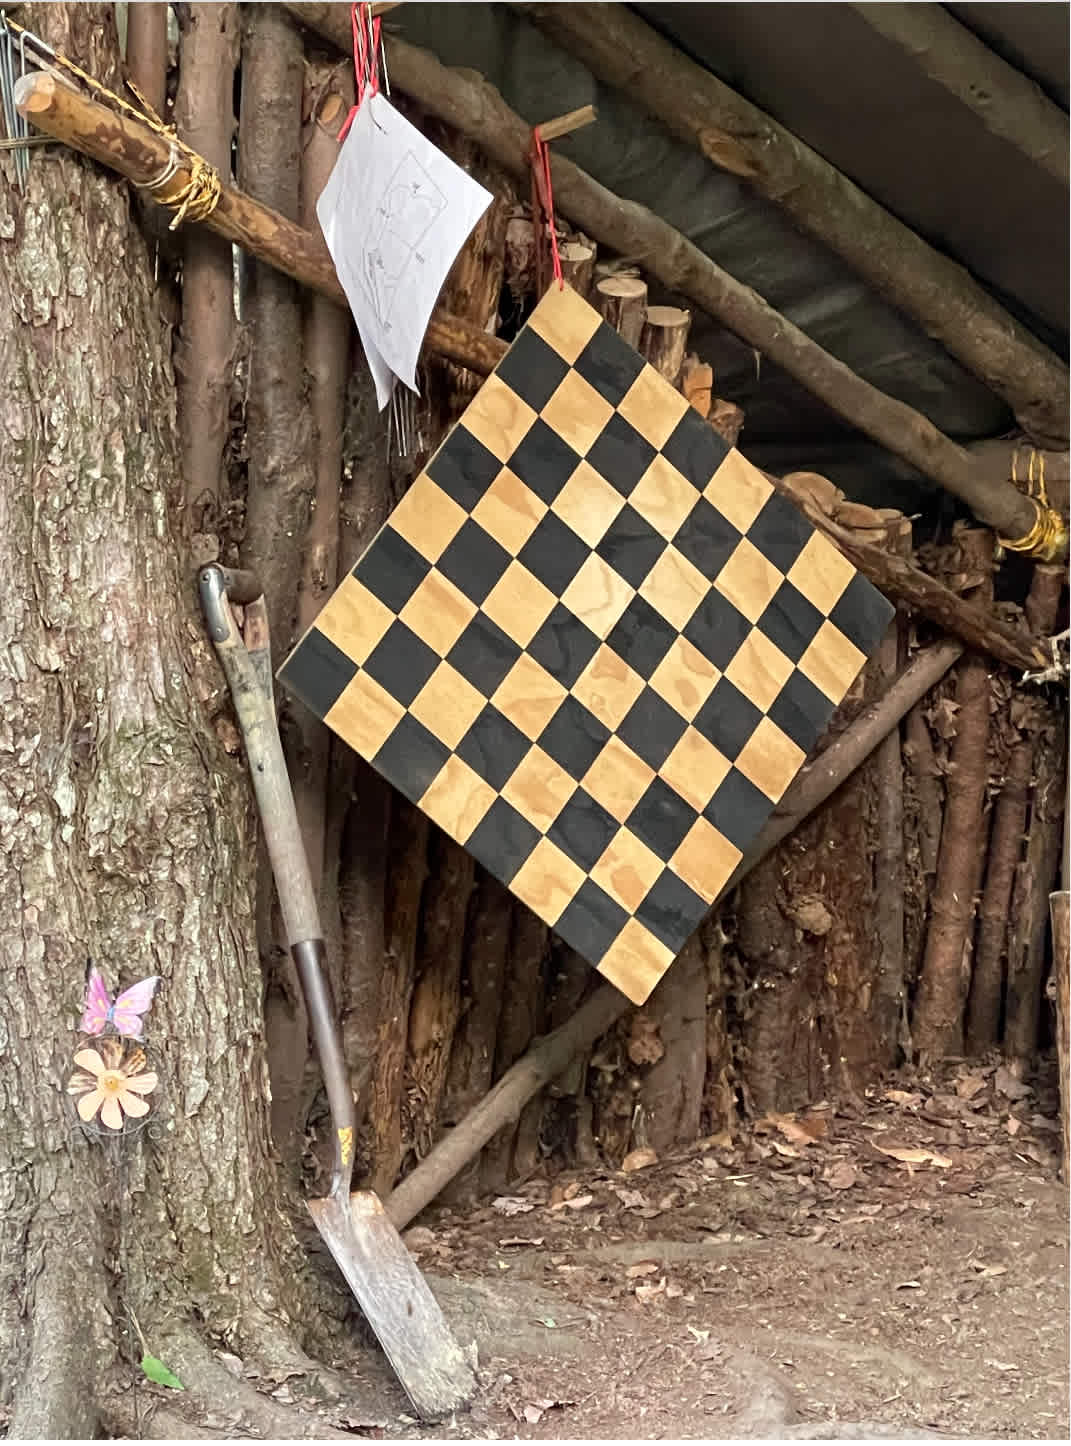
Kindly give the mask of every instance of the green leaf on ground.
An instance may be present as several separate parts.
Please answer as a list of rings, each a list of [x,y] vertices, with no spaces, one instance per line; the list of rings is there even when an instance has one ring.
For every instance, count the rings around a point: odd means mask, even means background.
[[[156,1383],[174,1390],[182,1391],[186,1389],[182,1383],[164,1363],[153,1355],[145,1353],[141,1361],[141,1368],[148,1379]]]

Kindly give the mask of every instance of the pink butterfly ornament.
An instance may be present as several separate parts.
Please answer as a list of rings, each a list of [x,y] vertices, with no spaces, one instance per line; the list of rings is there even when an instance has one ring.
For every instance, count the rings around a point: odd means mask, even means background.
[[[102,1034],[109,1023],[120,1035],[138,1040],[142,1040],[143,1022],[142,1017],[150,1007],[161,976],[152,976],[139,982],[117,995],[113,1003],[100,973],[95,967],[90,969],[85,1006],[81,1021],[81,1032],[95,1036]]]

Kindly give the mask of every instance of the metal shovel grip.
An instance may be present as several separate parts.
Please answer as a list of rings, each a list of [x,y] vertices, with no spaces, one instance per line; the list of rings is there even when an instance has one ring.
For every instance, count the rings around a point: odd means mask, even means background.
[[[265,842],[275,881],[288,942],[299,976],[326,1089],[334,1132],[334,1163],[330,1194],[348,1201],[353,1161],[355,1114],[330,982],[325,967],[325,951],[317,904],[277,725],[272,686],[267,612],[263,594],[253,575],[212,565],[200,570],[199,591],[208,629],[227,679],[244,744]],[[239,629],[230,603],[244,606],[243,629]]]

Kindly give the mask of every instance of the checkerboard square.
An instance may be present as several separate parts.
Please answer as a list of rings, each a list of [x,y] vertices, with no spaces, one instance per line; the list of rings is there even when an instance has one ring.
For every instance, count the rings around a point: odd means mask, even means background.
[[[457,755],[495,790],[501,789],[529,749],[529,741],[514,724],[489,703],[474,722],[457,749]]]
[[[399,613],[430,569],[431,563],[387,523],[380,531],[375,540],[375,545],[368,550],[352,570],[352,574],[372,594],[395,613]]]
[[[364,670],[391,696],[407,707],[433,673],[440,660],[438,655],[404,623],[397,619],[366,661]]]
[[[439,571],[475,604],[482,604],[511,562],[510,554],[470,517],[438,560]]]
[[[606,425],[597,441],[589,448],[586,460],[603,478],[614,486],[623,496],[628,497],[654,459],[656,449],[619,413],[615,413]]]
[[[567,687],[572,687],[600,646],[600,639],[562,603],[558,603],[528,644],[526,649],[551,675]]]
[[[499,472],[501,465],[497,457],[459,423],[425,470],[445,493],[467,512],[471,512]]]
[[[280,680],[636,1003],[647,997],[752,842],[887,626],[892,610],[834,547],[571,290],[552,286],[510,350],[281,669]]]

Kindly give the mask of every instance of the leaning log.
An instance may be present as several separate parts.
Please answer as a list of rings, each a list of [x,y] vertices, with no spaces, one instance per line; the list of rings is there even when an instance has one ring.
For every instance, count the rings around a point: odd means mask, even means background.
[[[1050,893],[1050,914],[1053,945],[1053,969],[1050,984],[1056,1012],[1056,1038],[1062,1135],[1062,1176],[1065,1186],[1071,1183],[1071,897],[1064,877],[1062,891]]]
[[[633,1006],[613,985],[600,986],[564,1025],[537,1041],[511,1066],[484,1099],[449,1132],[413,1172],[402,1181],[385,1202],[387,1213],[399,1229],[419,1214],[504,1125],[517,1118],[536,1093],[565,1070],[576,1055],[589,1047]],[[950,668],[963,651],[956,642],[944,642],[918,655],[882,698],[876,701],[800,775],[727,885],[721,898],[759,861],[849,777],[908,711]]]
[[[962,500],[982,522],[1008,538],[1024,538],[1037,522],[1037,505],[1010,485],[977,484],[965,451],[918,412],[877,389],[823,349],[752,290],[729,275],[673,227],[643,207],[616,196],[567,159],[554,152],[551,162],[557,208],[598,242],[626,255],[642,256],[649,271],[670,290],[688,298],[782,368],[841,417]],[[518,176],[528,176],[531,128],[476,71],[445,68],[432,54],[395,37],[391,42],[391,81],[433,113],[479,142],[488,155]],[[348,10],[332,4],[289,5],[296,18],[346,51],[351,45]],[[1045,369],[1045,386],[1036,390],[1045,401],[1059,395],[1059,384]],[[1028,363],[1016,353],[1015,363],[1021,372]],[[561,10],[582,11],[592,7],[562,6]],[[1056,366],[1066,395],[1066,375]]]
[[[146,125],[111,110],[44,73],[34,73],[15,82],[16,108],[36,127],[117,172],[141,188],[159,178],[172,161],[169,143]],[[224,184],[217,205],[203,225],[271,266],[342,305],[348,306],[324,240],[234,187]],[[429,349],[487,376],[506,353],[506,344],[449,314],[436,311],[429,324],[425,340]],[[189,169],[179,161],[167,193],[177,196],[190,181]],[[166,195],[156,191],[153,198],[166,204]]]
[[[628,94],[717,166],[739,176],[789,214],[793,221],[836,253],[885,298],[914,319],[950,353],[1011,406],[1024,430],[1036,438],[1068,439],[1069,386],[1066,366],[1001,306],[963,267],[941,254],[789,131],[662,38],[624,5],[535,4],[518,7],[603,80]],[[877,11],[935,12],[939,6],[866,6]],[[1066,116],[1057,128],[1047,127],[1046,136],[1062,130],[1063,174],[1066,185],[1067,151]],[[569,209],[555,174],[555,185],[564,209]],[[624,240],[619,250],[633,250]]]

